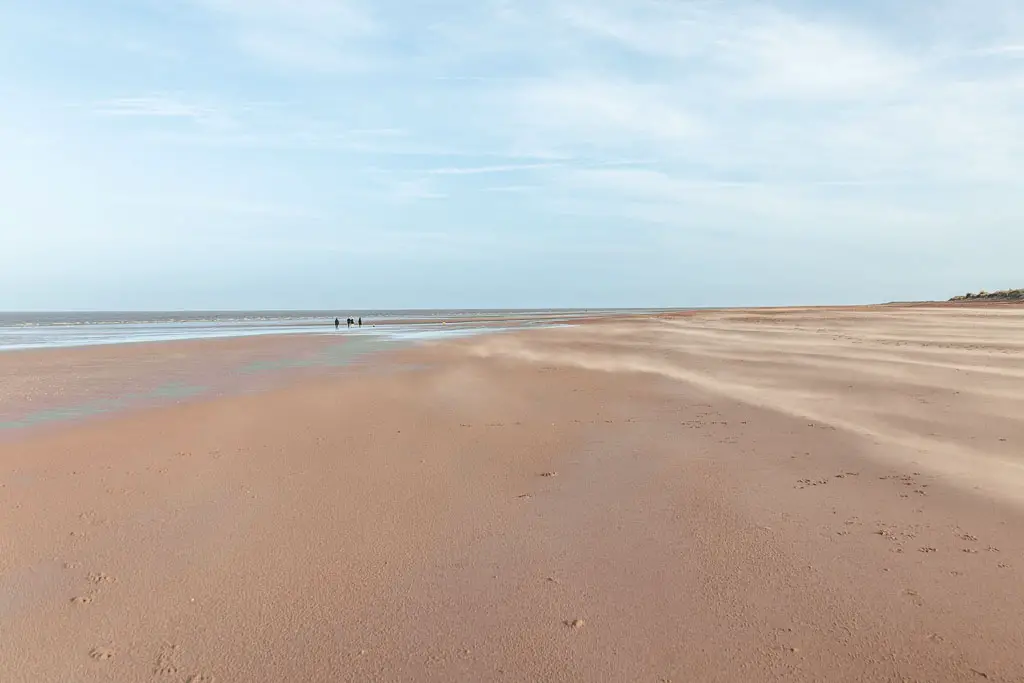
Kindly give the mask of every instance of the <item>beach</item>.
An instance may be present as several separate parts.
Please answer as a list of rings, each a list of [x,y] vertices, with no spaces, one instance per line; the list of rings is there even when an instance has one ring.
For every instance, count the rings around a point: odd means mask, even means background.
[[[389,345],[358,337],[299,334],[4,352],[0,354],[0,597],[0,680],[13,682],[174,681],[178,683],[326,681],[1021,681],[1024,670],[1024,306],[891,306],[846,308],[754,309],[582,318],[570,325]]]

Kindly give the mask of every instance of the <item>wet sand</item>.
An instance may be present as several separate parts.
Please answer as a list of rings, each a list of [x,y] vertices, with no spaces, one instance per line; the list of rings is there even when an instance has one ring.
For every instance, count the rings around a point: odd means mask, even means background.
[[[880,308],[710,312],[461,339],[391,353],[325,374],[300,372],[248,395],[212,395],[18,433],[0,444],[0,680],[7,681],[629,681],[1015,681],[1024,679],[1024,308]],[[50,357],[88,383],[90,350],[66,350]],[[208,342],[189,342],[210,349],[204,374],[223,367]]]
[[[329,376],[348,369],[372,353],[402,346],[388,340],[369,336],[347,336],[343,334],[282,335],[101,345],[66,349],[17,350],[0,353],[0,441],[23,435],[24,430],[38,430],[74,421],[119,414],[129,410],[266,389],[304,377]]]

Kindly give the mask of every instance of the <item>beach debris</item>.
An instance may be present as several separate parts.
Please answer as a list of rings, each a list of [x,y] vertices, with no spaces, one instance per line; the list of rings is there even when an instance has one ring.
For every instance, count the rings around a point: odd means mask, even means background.
[[[568,620],[564,623],[570,628],[574,630],[582,628],[585,624],[585,620],[581,618],[577,618],[572,620]]]

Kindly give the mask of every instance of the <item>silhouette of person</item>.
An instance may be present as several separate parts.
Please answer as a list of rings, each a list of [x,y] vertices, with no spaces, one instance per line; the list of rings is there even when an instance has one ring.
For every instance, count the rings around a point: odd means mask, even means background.
[[[334,321],[335,326],[336,330],[338,330],[340,326],[340,319],[336,317]]]
[[[349,328],[351,327],[353,323],[353,320],[350,316],[347,320],[347,325]]]
[[[362,324],[362,319],[363,318],[359,317],[358,321],[358,325],[361,329],[363,322]]]

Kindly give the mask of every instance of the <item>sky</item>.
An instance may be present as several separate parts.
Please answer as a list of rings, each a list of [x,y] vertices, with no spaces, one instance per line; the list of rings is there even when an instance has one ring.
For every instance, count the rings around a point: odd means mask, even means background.
[[[849,303],[946,298],[964,292],[1024,285],[1024,4],[1017,0],[472,0],[0,0],[0,310],[717,306]]]

